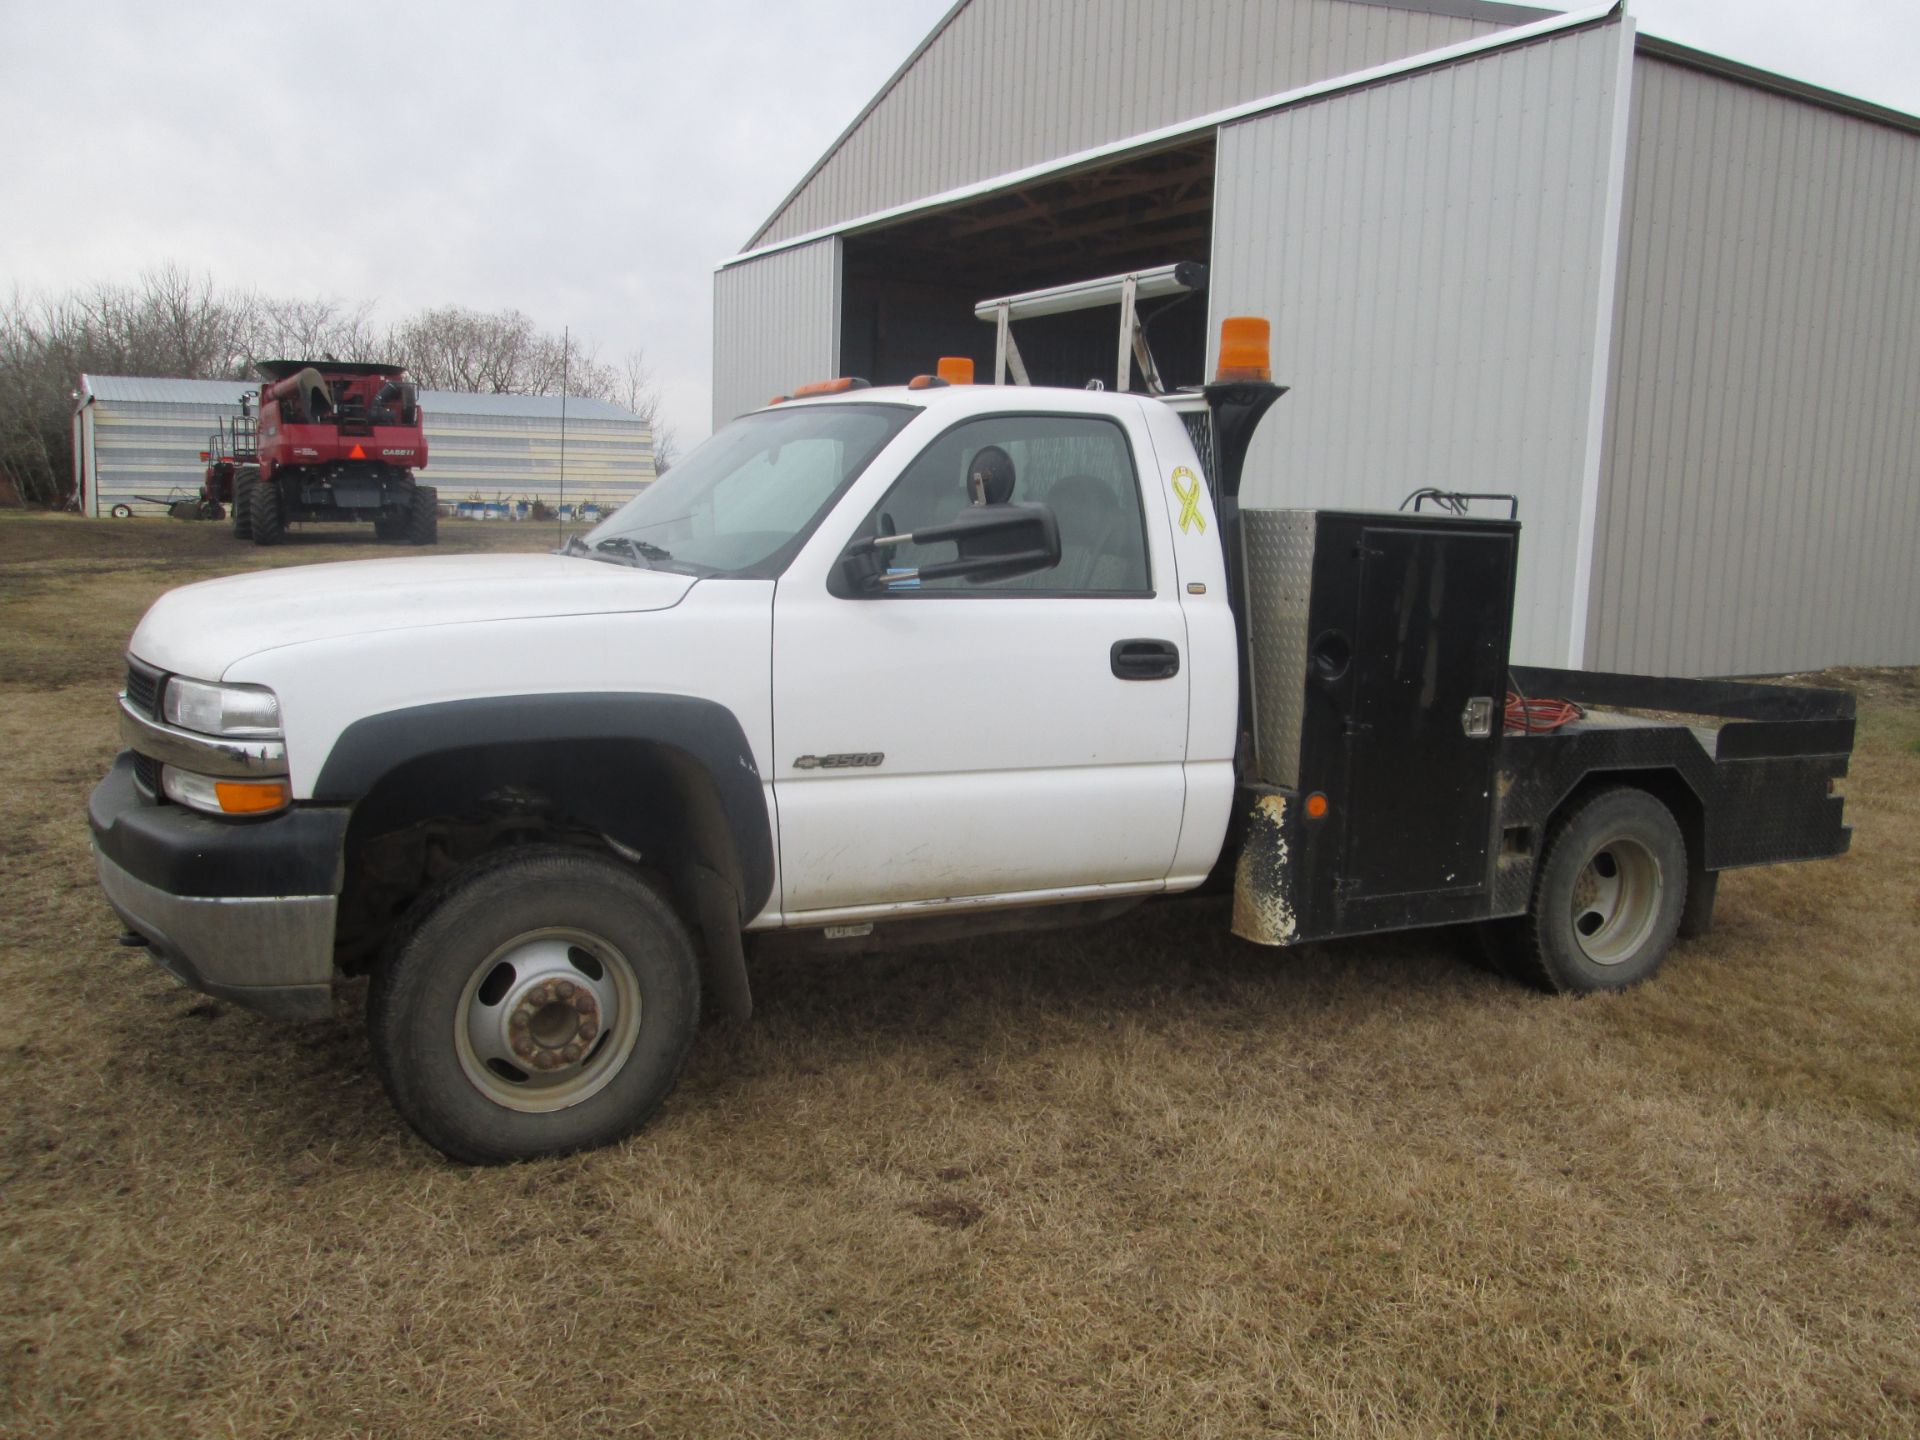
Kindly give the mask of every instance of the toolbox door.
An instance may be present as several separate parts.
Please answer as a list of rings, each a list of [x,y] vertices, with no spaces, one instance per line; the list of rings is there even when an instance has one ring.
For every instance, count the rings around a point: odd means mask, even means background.
[[[1359,586],[1346,759],[1348,803],[1338,889],[1341,909],[1388,897],[1483,891],[1487,884],[1495,764],[1505,689],[1516,535],[1509,528],[1366,525],[1359,534]],[[1476,700],[1492,707],[1481,724],[1465,719]]]

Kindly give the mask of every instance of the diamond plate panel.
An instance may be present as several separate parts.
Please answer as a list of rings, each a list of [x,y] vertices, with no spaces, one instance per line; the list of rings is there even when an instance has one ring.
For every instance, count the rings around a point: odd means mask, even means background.
[[[1203,408],[1179,411],[1181,418],[1200,461],[1203,474],[1211,490],[1214,485],[1214,473],[1211,410]]]
[[[1255,764],[1260,778],[1273,786],[1296,789],[1304,708],[1309,614],[1317,523],[1315,510],[1247,509],[1241,515],[1243,566],[1247,590],[1248,661],[1254,720]]]

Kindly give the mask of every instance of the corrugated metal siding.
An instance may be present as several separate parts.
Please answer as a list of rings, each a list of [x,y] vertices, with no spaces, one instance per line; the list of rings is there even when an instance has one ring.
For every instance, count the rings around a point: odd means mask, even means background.
[[[1616,108],[1629,30],[1613,20],[1222,128],[1218,154],[1211,305],[1214,315],[1248,313],[1272,318],[1274,378],[1295,387],[1263,424],[1248,462],[1243,498],[1248,505],[1394,507],[1417,486],[1517,493],[1524,525],[1513,654],[1527,663],[1566,663],[1573,648],[1583,475],[1588,465],[1597,358],[1606,338],[1601,306]]]
[[[1505,28],[1499,23],[1336,0],[973,0],[953,20],[803,187],[781,208],[747,247],[793,236],[1230,106]]]
[[[1636,60],[1630,169],[1590,634],[1594,666],[1655,673],[1770,673],[1844,663],[1920,663],[1920,159],[1920,137],[1645,56]]]
[[[82,391],[103,400],[189,405],[210,415],[215,412],[204,407],[219,407],[220,414],[237,414],[237,398],[243,390],[259,389],[260,379],[214,380],[138,376],[82,375]],[[562,407],[561,396],[479,393],[423,389],[419,391],[419,403],[433,413],[559,419]],[[568,420],[601,419],[631,425],[636,419],[632,412],[607,400],[571,395],[564,401]]]
[[[839,239],[831,237],[734,266],[716,273],[714,284],[714,429],[801,383],[833,377],[838,366],[841,263]]]

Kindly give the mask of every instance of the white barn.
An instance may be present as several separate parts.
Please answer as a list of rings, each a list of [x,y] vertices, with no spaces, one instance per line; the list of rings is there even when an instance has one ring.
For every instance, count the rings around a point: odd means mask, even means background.
[[[1766,673],[1844,663],[1920,664],[1920,119],[1642,35],[1623,4],[1561,13],[1475,0],[961,0],[715,279],[715,424],[805,380],[843,373],[894,383],[959,353],[990,374],[994,335],[972,308],[986,298],[1184,260],[1209,265],[1209,295],[1156,330],[1155,349],[1176,384],[1203,378],[1220,315],[1252,312],[1274,321],[1274,378],[1295,388],[1266,422],[1248,467],[1247,504],[1393,506],[1418,485],[1517,494],[1525,527],[1514,655],[1525,662],[1656,673]],[[1112,370],[1114,314],[1040,320],[1025,353],[1037,380],[1075,384]]]
[[[560,397],[479,394],[422,390],[419,397],[430,458],[420,478],[437,488],[441,502],[520,500],[618,505],[646,486],[655,476],[652,432],[647,422],[616,404],[569,396],[563,435]],[[204,468],[199,458],[218,422],[239,416],[241,392],[257,388],[257,382],[84,375],[77,390],[74,418],[75,489],[83,514],[107,516],[118,503],[140,507],[137,496],[165,497],[176,487],[197,492]]]

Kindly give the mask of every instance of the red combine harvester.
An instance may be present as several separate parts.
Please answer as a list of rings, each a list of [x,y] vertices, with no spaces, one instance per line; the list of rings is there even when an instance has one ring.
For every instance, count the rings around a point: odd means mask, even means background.
[[[415,386],[396,365],[267,360],[258,366],[263,376],[257,419],[246,411],[252,395],[242,396],[242,415],[210,438],[202,497],[217,518],[221,505],[230,509],[235,536],[262,545],[279,544],[292,521],[371,521],[380,540],[426,546],[437,541],[437,491],[415,483],[414,471],[427,465],[428,453]]]

